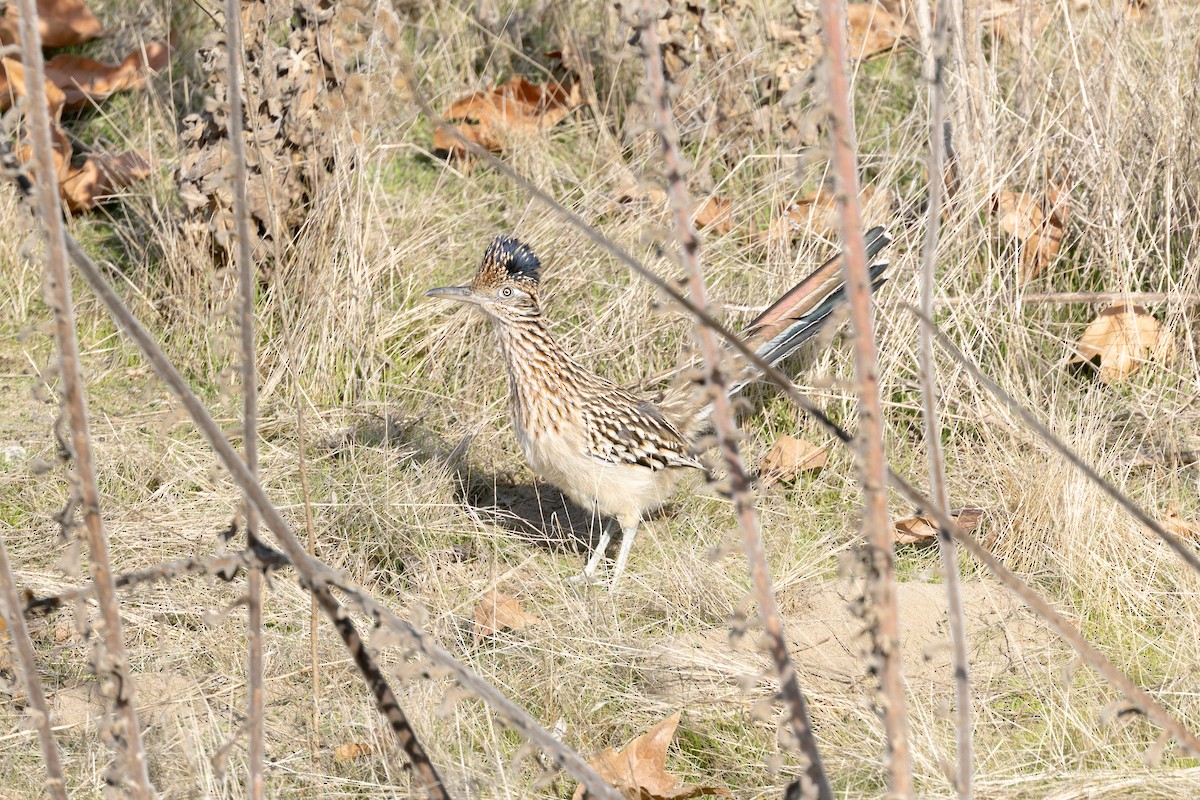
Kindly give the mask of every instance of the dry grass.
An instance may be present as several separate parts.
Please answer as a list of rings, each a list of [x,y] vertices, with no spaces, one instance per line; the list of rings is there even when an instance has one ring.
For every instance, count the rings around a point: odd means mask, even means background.
[[[466,280],[491,235],[515,230],[543,257],[547,314],[580,360],[625,383],[673,365],[689,334],[689,322],[658,310],[645,286],[486,168],[468,173],[426,158],[431,132],[397,84],[395,55],[376,46],[362,66],[379,96],[284,261],[266,274],[259,301],[262,477],[277,503],[297,524],[304,519],[295,452],[295,403],[304,405],[319,556],[415,620],[584,754],[625,741],[678,708],[684,711],[672,767],[690,780],[726,785],[739,797],[775,797],[797,769],[754,704],[770,692],[752,630],[733,648],[726,633],[748,610],[748,578],[738,554],[711,557],[734,529],[732,506],[697,482],[644,529],[620,594],[566,584],[583,562],[583,547],[541,517],[564,516],[552,490],[537,495],[508,425],[505,377],[489,330],[475,319],[422,301],[425,288]],[[942,233],[940,294],[976,298],[943,311],[942,327],[1056,432],[1152,513],[1200,517],[1195,468],[1130,468],[1124,458],[1137,448],[1198,449],[1196,310],[1156,308],[1180,346],[1173,365],[1150,365],[1116,388],[1066,370],[1066,356],[1093,309],[1014,303],[1017,255],[985,222],[992,191],[1041,189],[1044,174],[1067,171],[1072,210],[1061,259],[1029,287],[1037,292],[1088,289],[1199,292],[1200,21],[1190,3],[1164,0],[1137,22],[1107,2],[1053,21],[1036,46],[1029,119],[1016,117],[1016,52],[995,45],[990,135]],[[939,364],[950,502],[987,508],[983,538],[1113,660],[1194,730],[1200,727],[1195,665],[1200,657],[1200,580],[948,362]],[[965,562],[976,706],[977,797],[1185,797],[1200,776],[1197,761],[1167,752],[1157,765],[1142,761],[1158,731],[1112,709],[1120,698]],[[105,516],[118,571],[214,550],[241,498],[211,454],[83,288],[76,291]],[[848,604],[858,586],[838,569],[857,537],[858,492],[849,455],[837,452],[821,475],[762,495],[763,534],[828,772],[840,797],[882,797],[881,725],[863,703],[872,691]],[[153,780],[168,796],[241,796],[245,748],[235,747],[224,772],[209,760],[242,723],[245,647],[240,584],[191,579],[131,593],[124,607],[130,662],[138,678]],[[510,163],[660,272],[679,272],[657,249],[670,223],[664,209],[621,210],[612,200],[617,170],[658,171],[653,141],[637,123],[638,57],[614,15],[551,3],[541,15],[523,14],[526,53],[552,49],[570,36],[591,48],[600,108],[581,110],[548,134],[511,143]],[[412,791],[392,741],[340,645],[323,625],[319,747],[310,751],[306,596],[285,573],[265,593],[269,796],[408,796]],[[207,256],[178,233],[168,173],[104,215],[71,224],[225,423],[237,426],[235,274],[214,271]],[[67,497],[61,470],[35,475],[32,459],[53,459],[55,405],[34,392],[53,357],[37,266],[19,256],[36,228],[5,191],[1,234],[0,445],[22,445],[28,456],[0,465],[0,527],[23,585],[41,595],[74,583],[56,567],[63,550],[53,516]],[[476,699],[455,697],[444,679],[417,677],[393,647],[381,654],[433,758],[460,797],[569,796],[571,782],[533,791],[540,768]],[[815,185],[826,167],[819,151],[786,155],[771,128],[730,141],[704,125],[704,110],[738,86],[741,64],[732,56],[683,80],[678,104],[698,194],[715,184],[746,220]],[[954,758],[937,554],[926,549],[898,555],[914,771],[922,796],[952,796],[944,766]],[[857,69],[855,86],[861,162],[870,183],[899,193],[898,218],[919,218],[926,112],[917,54],[902,49]],[[879,296],[881,374],[888,455],[903,474],[925,476],[916,376],[916,324],[897,304],[916,298],[921,228],[908,228],[894,246],[892,277]],[[423,85],[438,106],[511,71],[539,74],[508,36],[483,35],[468,9],[431,4],[404,33]],[[68,612],[34,625],[73,796],[99,796],[106,752],[97,735],[85,647]],[[814,230],[793,246],[763,249],[736,236],[707,236],[702,254],[711,297],[733,306],[763,305],[837,245]],[[88,130],[151,148],[166,167],[178,157],[174,120],[200,103],[187,48],[206,23],[198,14],[173,20],[187,31],[174,72],[145,95],[123,98]],[[35,736],[8,701],[0,705],[1,795],[38,796],[42,779]],[[785,431],[830,444],[770,389],[754,389],[744,449],[753,460]],[[839,421],[854,418],[850,351],[840,340],[815,354],[804,380]],[[546,623],[477,646],[469,628],[473,606],[491,588],[516,596]],[[117,53],[166,27],[167,12],[145,4],[99,48]],[[764,3],[746,12],[739,55],[755,54],[771,12]],[[359,741],[373,744],[372,756],[335,764],[332,747]]]

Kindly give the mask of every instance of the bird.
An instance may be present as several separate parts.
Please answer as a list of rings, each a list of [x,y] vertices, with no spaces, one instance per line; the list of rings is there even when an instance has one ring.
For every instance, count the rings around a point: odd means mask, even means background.
[[[619,385],[582,365],[559,343],[543,315],[540,296],[542,263],[532,249],[513,235],[499,235],[489,244],[470,284],[429,289],[424,295],[473,305],[492,321],[507,372],[512,420],[521,449],[534,472],[590,512],[616,521],[622,532],[620,548],[608,585],[614,591],[622,576],[639,526],[646,515],[662,507],[686,472],[704,468],[697,451],[711,407],[677,384],[673,392],[655,398]],[[741,332],[742,339],[768,364],[775,366],[812,338],[846,297],[840,253],[834,256],[768,307]],[[894,237],[883,227],[875,227],[864,238],[873,289],[882,283],[887,261],[879,255]],[[609,524],[604,524],[596,546],[578,580],[593,583],[612,537]],[[751,368],[729,384],[733,396],[758,377]]]

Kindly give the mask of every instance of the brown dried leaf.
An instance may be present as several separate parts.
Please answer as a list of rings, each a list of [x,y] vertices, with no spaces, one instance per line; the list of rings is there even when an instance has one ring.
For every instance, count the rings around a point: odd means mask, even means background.
[[[932,543],[937,538],[937,523],[930,517],[922,515],[894,520],[893,542],[898,545],[924,545]],[[957,525],[965,531],[970,531],[977,527],[982,520],[983,510],[976,508],[967,508],[957,511],[951,511],[951,515]]]
[[[477,642],[486,637],[494,635],[505,629],[514,630],[531,625],[542,623],[541,619],[522,610],[519,601],[507,595],[494,591],[487,594],[474,611],[474,637]]]
[[[56,48],[77,45],[97,37],[103,32],[101,23],[81,0],[37,0],[36,4],[43,48]],[[19,10],[16,3],[8,3],[5,15],[0,21],[0,44],[7,45],[19,42]]]
[[[695,214],[694,224],[699,229],[710,228],[718,234],[727,234],[733,229],[732,202],[728,200],[712,195],[707,198],[698,208]]]
[[[1106,309],[1088,325],[1077,346],[1077,353],[1070,361],[1075,364],[1099,361],[1100,381],[1110,385],[1128,377],[1146,361],[1153,360],[1167,363],[1174,357],[1174,341],[1159,321],[1140,306],[1120,303]]]
[[[27,96],[24,65],[13,58],[0,59],[0,111],[6,110],[14,104],[17,98],[23,98]],[[45,86],[47,105],[52,121],[59,121],[65,102],[65,95],[51,80],[46,79]]]
[[[624,796],[636,800],[681,800],[703,796],[733,797],[724,788],[681,785],[679,777],[665,772],[665,761],[668,747],[680,720],[679,712],[657,724],[646,733],[634,739],[619,753],[612,748],[606,749],[590,761],[590,765],[606,780],[621,791]],[[581,784],[573,795],[572,800],[582,800],[587,793]]]
[[[864,61],[874,56],[890,51],[905,38],[909,36],[909,32],[903,20],[884,8],[871,3],[852,3],[847,6],[847,17],[849,36],[848,46],[850,59],[858,61]]]
[[[1050,22],[1050,14],[1045,4],[1041,3],[1026,4],[1012,0],[985,0],[980,11],[980,19],[984,26],[990,29],[993,37],[1002,42],[1013,43],[1019,41],[1023,21],[1022,14],[1032,12],[1031,28],[1034,38],[1040,36]]]
[[[334,750],[334,758],[337,763],[343,763],[372,754],[372,748],[370,744],[365,742],[359,742],[357,743],[347,743],[337,746]]]
[[[1200,540],[1200,522],[1185,519],[1180,515],[1177,507],[1173,505],[1168,507],[1166,515],[1162,519],[1163,526],[1169,531],[1182,539],[1195,541]]]
[[[773,215],[766,230],[757,232],[755,238],[763,245],[785,245],[805,234],[815,234],[832,238],[840,237],[840,220],[836,198],[833,192],[819,189],[812,194],[794,200]],[[860,190],[859,199],[864,226],[887,223],[892,218],[896,197],[891,191],[865,186]]]
[[[129,152],[114,156],[98,155],[89,157],[79,168],[72,168],[60,187],[61,194],[71,212],[90,211],[121,189],[147,177],[151,174],[151,167],[147,156],[138,152]]]
[[[549,130],[582,103],[579,83],[573,80],[563,83],[534,84],[519,75],[487,92],[476,92],[454,102],[443,115],[466,138],[492,152],[502,152],[508,134]],[[434,133],[433,149],[451,153],[458,157],[466,155],[465,150],[448,131],[440,129]]]
[[[53,156],[55,160],[58,179],[60,186],[71,173],[71,160],[73,153],[73,148],[65,132],[58,124],[51,124],[51,135],[53,147]],[[29,164],[31,175],[36,178],[37,171],[33,154],[32,145],[27,140],[20,143],[15,149],[15,154],[21,162]]]
[[[166,44],[154,43],[130,54],[118,65],[105,64],[75,54],[62,54],[54,56],[46,64],[46,76],[64,93],[66,108],[71,109],[80,107],[90,102],[99,102],[119,91],[142,88],[145,84],[147,70],[161,70],[168,64],[169,50]]]
[[[801,473],[808,471],[818,471],[824,467],[828,460],[828,453],[824,448],[801,439],[785,434],[777,440],[767,455],[762,459],[759,469],[762,481],[766,485],[782,481],[789,481],[799,477]]]
[[[1044,197],[1036,197],[1029,194],[1004,191],[998,193],[993,201],[993,212],[998,228],[1021,243],[1019,284],[1024,285],[1034,278],[1057,256],[1070,211],[1066,196],[1052,188],[1047,190]]]

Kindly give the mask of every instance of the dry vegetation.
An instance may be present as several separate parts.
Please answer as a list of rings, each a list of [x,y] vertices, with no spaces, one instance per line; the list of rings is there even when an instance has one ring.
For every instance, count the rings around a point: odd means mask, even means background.
[[[657,271],[676,276],[656,142],[647,128],[640,57],[618,10],[573,2],[429,3],[396,3],[398,20],[367,3],[343,11],[354,34],[338,34],[341,100],[320,107],[321,143],[280,144],[298,175],[287,183],[306,204],[301,215],[262,205],[258,324],[263,482],[298,530],[310,503],[319,556],[436,638],[584,756],[622,745],[679,711],[681,717],[666,767],[689,783],[727,788],[737,798],[778,797],[799,769],[781,731],[729,502],[697,480],[643,530],[619,594],[566,583],[582,564],[593,523],[528,472],[507,422],[506,381],[491,332],[477,320],[422,300],[425,288],[465,281],[492,235],[513,230],[532,245],[545,264],[544,297],[556,331],[582,361],[627,384],[674,366],[691,330],[623,267],[487,166],[433,158],[434,126],[415,112],[405,61],[437,109],[520,74],[537,85],[575,70],[580,102],[554,126],[515,126],[497,143],[511,165]],[[1102,379],[1070,364],[1077,342],[1103,305],[1020,302],[1024,293],[1082,291],[1200,293],[1200,16],[1187,0],[1097,2],[1048,4],[1047,19],[985,26],[982,71],[952,67],[948,83],[960,173],[938,254],[940,326],[992,376],[1149,513],[1196,540],[1200,386],[1196,304],[1161,302],[1147,306],[1172,344],[1130,372],[1110,367]],[[950,360],[938,359],[950,504],[984,509],[976,535],[1191,730],[1200,729],[1200,577],[1051,451]],[[710,295],[739,323],[839,246],[823,214],[781,216],[820,189],[828,168],[820,86],[807,84],[814,17],[807,4],[729,2],[697,18],[679,2],[667,59],[694,198],[720,197],[732,222],[705,229],[702,254]],[[73,122],[73,135],[98,148],[148,151],[158,165],[150,180],[69,226],[232,434],[240,421],[235,275],[180,200],[172,172],[191,163],[182,119],[204,110],[211,65],[196,61],[220,5],[109,1],[92,6],[110,34],[82,51],[115,62],[144,43],[174,37],[172,63],[143,92],[118,96]],[[1200,761],[1155,744],[1160,733],[965,556],[962,565],[970,638],[978,798],[1167,798],[1193,795]],[[853,603],[862,591],[847,558],[859,540],[860,493],[850,456],[769,387],[751,391],[744,449],[753,464],[784,434],[829,448],[824,468],[763,487],[759,501],[767,552],[827,771],[838,797],[883,797],[882,737]],[[105,519],[117,572],[221,550],[242,497],[172,399],[82,284],[74,290]],[[246,703],[243,583],[199,576],[123,593],[122,613],[153,779],[165,796],[243,796],[245,743],[222,749],[242,728]],[[71,492],[55,439],[57,382],[37,223],[5,188],[0,236],[0,528],[20,585],[41,596],[78,584],[77,563],[55,520]],[[322,625],[315,715],[308,647],[309,599],[286,569],[269,580],[265,601],[268,796],[420,796],[342,644]],[[904,41],[852,69],[860,166],[876,215],[899,234],[877,310],[887,453],[895,470],[925,483],[914,317],[926,188],[927,102],[918,49]],[[540,760],[483,705],[381,638],[380,659],[454,797],[570,797],[573,780],[543,781]],[[937,550],[908,546],[897,551],[901,629],[915,781],[921,797],[953,797],[953,696]],[[82,635],[93,602],[30,621],[73,797],[100,796],[109,754],[99,734],[103,709]],[[39,797],[45,776],[13,666],[0,649],[0,797]],[[841,337],[826,337],[799,380],[836,420],[854,425],[853,363]],[[520,601],[517,629],[486,636],[503,604],[493,591]],[[271,18],[265,40],[287,48],[287,14]],[[1005,222],[1022,203],[999,192],[1027,193],[1038,217]],[[299,474],[302,417],[308,495]],[[895,517],[918,513],[893,496]],[[277,148],[254,163],[280,163]]]

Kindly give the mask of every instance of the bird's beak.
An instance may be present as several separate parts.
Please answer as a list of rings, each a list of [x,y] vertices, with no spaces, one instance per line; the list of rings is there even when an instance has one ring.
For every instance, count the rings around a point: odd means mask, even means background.
[[[437,298],[444,298],[458,301],[471,302],[475,299],[470,286],[450,286],[430,289],[425,294],[426,297]]]

